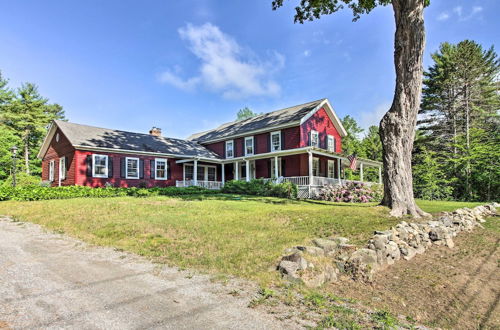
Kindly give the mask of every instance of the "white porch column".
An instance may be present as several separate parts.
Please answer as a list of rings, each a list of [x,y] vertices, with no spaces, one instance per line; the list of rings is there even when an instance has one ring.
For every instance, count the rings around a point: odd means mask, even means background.
[[[360,163],[360,181],[363,182],[363,163]]]
[[[278,157],[276,155],[274,158],[275,167],[274,165],[274,175],[275,179],[277,179],[279,175],[278,161]]]
[[[379,184],[382,184],[382,177],[381,166],[378,167],[379,179]]]
[[[246,181],[249,182],[250,180],[250,161],[248,160],[246,160]]]
[[[234,162],[234,171],[235,175],[234,180],[239,180],[239,168],[238,164],[239,166],[238,162]]]
[[[341,179],[341,159],[339,158],[337,158],[337,172],[338,180],[340,185],[342,184]]]
[[[308,156],[309,174],[309,185],[312,185],[313,177],[313,157],[312,152],[308,152]]]
[[[221,181],[223,185],[225,182],[225,165],[223,162],[221,165]]]
[[[198,182],[197,177],[198,172],[197,174],[198,167],[197,169],[198,162],[195,158],[194,162],[193,175],[193,182],[196,187]]]

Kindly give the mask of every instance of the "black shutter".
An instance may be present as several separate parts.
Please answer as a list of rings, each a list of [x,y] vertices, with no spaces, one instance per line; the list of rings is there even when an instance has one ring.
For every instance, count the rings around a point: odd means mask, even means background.
[[[268,178],[272,178],[273,174],[271,172],[271,163],[273,160],[271,159],[269,160],[268,161],[268,165],[267,163],[268,167]]]
[[[253,154],[257,154],[256,149],[256,141],[255,143],[256,139],[256,136],[254,136],[252,140],[253,142]]]
[[[268,142],[267,140],[268,144],[267,142],[268,148],[268,152],[271,152],[272,150],[272,143],[271,134],[273,133],[269,133],[267,136]]]
[[[171,178],[171,164],[174,162],[171,162],[167,161],[167,179],[170,180]]]
[[[285,150],[285,132],[283,131],[281,131],[280,141],[281,143],[281,150]]]
[[[224,141],[223,146],[223,155],[221,155],[224,160],[226,157],[227,152],[226,149],[227,151],[226,141]]]
[[[64,158],[65,158],[64,165],[65,163],[65,169],[64,167],[65,175],[65,181],[68,177],[68,170],[69,168],[68,163],[69,159],[66,155]]]
[[[108,157],[108,178],[113,178],[113,157],[109,156]]]
[[[86,163],[87,167],[86,170],[86,175],[87,177],[91,177],[92,175],[92,155],[87,155],[86,159]]]
[[[284,158],[282,158],[281,161],[281,168],[282,166],[281,172],[281,176],[285,177],[286,175],[285,170],[286,166],[286,162]]]
[[[126,169],[125,158],[123,157],[121,158],[120,159],[120,176],[121,178],[125,178],[126,176]]]
[[[307,135],[307,139],[306,143],[307,141],[306,145],[308,146],[311,146],[311,137],[312,133],[310,130]]]
[[[241,156],[245,156],[246,152],[245,143],[245,138],[242,139],[242,143],[243,149],[242,147],[242,152]]]
[[[155,179],[155,170],[156,172],[155,165],[155,160],[151,159],[153,160],[150,160],[150,177],[151,179]]]
[[[139,161],[139,178],[142,179],[144,178],[144,161],[145,160],[141,159]]]

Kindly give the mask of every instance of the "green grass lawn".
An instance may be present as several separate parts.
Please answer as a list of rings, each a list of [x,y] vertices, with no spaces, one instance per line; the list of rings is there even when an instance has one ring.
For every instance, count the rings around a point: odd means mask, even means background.
[[[25,202],[6,201],[0,203],[0,214],[12,216],[19,220],[37,223],[49,229],[68,234],[94,244],[111,246],[154,258],[158,261],[184,268],[193,268],[211,273],[226,274],[267,282],[275,278],[277,272],[269,271],[285,248],[300,244],[308,244],[311,238],[335,235],[349,237],[353,243],[364,244],[374,231],[387,229],[400,220],[388,217],[388,209],[372,204],[349,204],[307,201],[295,201],[273,198],[224,195],[210,196],[193,196],[180,198],[162,197],[136,198],[132,197],[92,199],[87,198]],[[429,212],[451,210],[465,206],[474,206],[480,203],[432,202],[420,201],[421,208]]]

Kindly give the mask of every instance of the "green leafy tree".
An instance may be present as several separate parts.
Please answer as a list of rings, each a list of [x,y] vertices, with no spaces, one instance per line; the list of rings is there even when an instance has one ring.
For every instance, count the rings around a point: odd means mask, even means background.
[[[53,119],[64,119],[64,112],[61,106],[57,104],[49,104],[47,99],[41,96],[36,85],[28,82],[17,89],[15,97],[10,103],[5,105],[2,112],[2,124],[11,129],[17,137],[21,140],[22,150],[22,156],[24,159],[24,170],[29,175],[32,169],[40,173],[39,162],[36,158],[36,154],[41,144],[49,124]]]
[[[362,156],[372,160],[382,161],[382,144],[380,138],[379,131],[379,127],[373,125],[368,128],[368,131],[364,138],[361,141],[361,154]]]
[[[13,131],[4,125],[0,125],[0,180],[4,180],[11,174],[12,164],[13,166],[11,149],[13,146],[17,146],[21,145],[21,141],[18,136],[15,135]]]
[[[346,115],[341,121],[348,135],[342,138],[342,148],[343,152],[347,154],[351,154],[355,153],[359,155],[361,152],[361,142],[359,137],[363,130],[358,124],[354,118],[348,115]]]
[[[240,109],[237,114],[237,121],[239,121],[251,118],[256,116],[260,114],[258,113],[253,112],[250,108],[246,107],[241,109]]]
[[[452,192],[452,188],[449,181],[444,174],[443,160],[439,157],[440,155],[432,151],[429,151],[424,148],[421,152],[416,155],[415,161],[416,163],[413,167],[413,172],[415,177],[414,184],[415,195],[420,198],[430,200],[441,200],[450,199]]]
[[[301,23],[318,19],[324,15],[333,14],[346,7],[352,11],[354,21],[360,18],[360,15],[369,13],[378,6],[392,5],[394,13],[396,31],[395,36],[394,59],[396,75],[396,85],[394,97],[391,107],[382,119],[380,126],[380,134],[383,146],[384,176],[383,174],[384,194],[382,204],[391,208],[391,215],[398,216],[410,214],[416,217],[427,215],[416,205],[413,194],[413,183],[411,162],[417,115],[420,104],[423,68],[422,66],[425,41],[424,16],[424,8],[429,4],[429,0],[301,0],[295,10],[295,22]],[[274,10],[282,6],[286,0],[273,0],[272,5]]]

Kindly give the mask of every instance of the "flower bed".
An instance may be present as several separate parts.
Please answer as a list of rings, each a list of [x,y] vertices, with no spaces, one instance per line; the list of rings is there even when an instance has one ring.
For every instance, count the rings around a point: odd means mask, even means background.
[[[357,203],[379,202],[382,198],[382,186],[373,184],[369,185],[362,183],[349,182],[342,186],[334,185],[325,186],[312,198],[319,200],[336,202]]]

